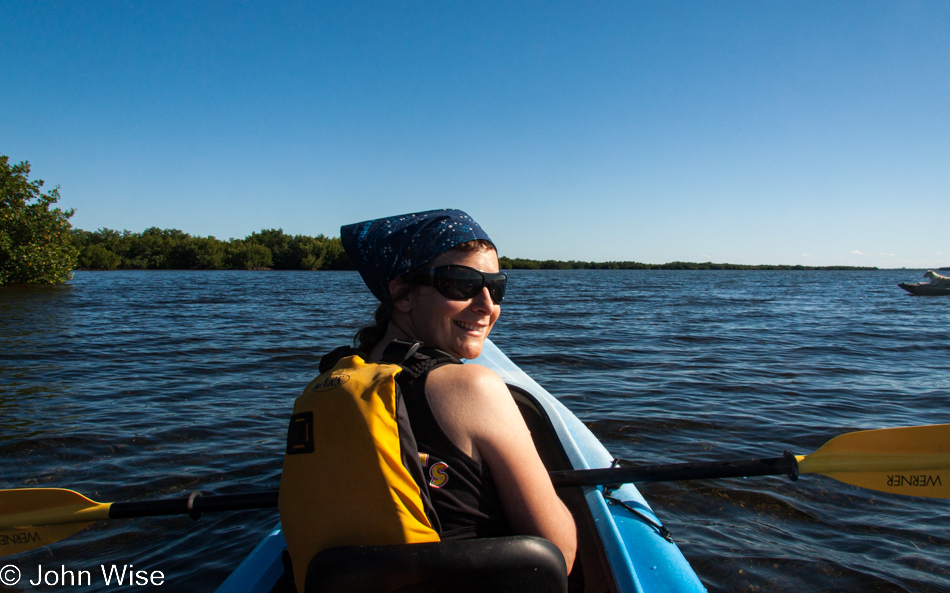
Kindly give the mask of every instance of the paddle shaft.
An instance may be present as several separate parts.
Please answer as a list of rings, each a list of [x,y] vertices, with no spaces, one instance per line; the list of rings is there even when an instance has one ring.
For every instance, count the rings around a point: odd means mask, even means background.
[[[669,481],[789,474],[795,476],[795,457],[787,457],[726,462],[688,463],[652,466],[558,471],[549,472],[553,483],[557,487],[608,485],[634,482]],[[206,495],[195,493],[180,498],[122,502],[115,502],[109,505],[108,514],[109,519],[124,519],[154,516],[189,515],[196,519],[202,514],[243,510],[275,508],[278,502],[278,490],[242,494]]]
[[[557,471],[548,472],[555,487],[570,487],[620,484],[624,483],[670,481],[775,475],[787,475],[797,479],[797,464],[790,454],[783,457],[747,460],[672,464],[651,466]],[[108,516],[114,519],[187,514],[197,518],[200,514],[277,507],[278,490],[243,494],[217,495],[194,495],[173,499],[112,503]]]
[[[116,519],[187,514],[197,519],[200,514],[241,510],[272,508],[277,507],[278,491],[273,490],[243,494],[213,495],[193,494],[187,497],[170,499],[122,502],[114,502],[109,509],[109,518]]]
[[[557,471],[550,472],[552,482],[555,487],[569,487],[651,482],[673,481],[778,475],[788,475],[792,480],[797,479],[797,463],[794,456],[789,453],[782,457],[734,461],[724,461],[670,464],[640,467],[620,467],[600,469]]]

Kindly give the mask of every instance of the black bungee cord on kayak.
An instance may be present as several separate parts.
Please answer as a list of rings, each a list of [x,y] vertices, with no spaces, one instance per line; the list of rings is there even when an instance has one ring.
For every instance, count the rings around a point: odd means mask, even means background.
[[[671,543],[675,543],[671,532],[655,518],[649,515],[644,511],[633,506],[628,503],[613,497],[606,493],[603,495],[607,504],[614,504],[622,507],[632,513],[637,517],[643,520],[646,524],[655,529],[660,536]]]
[[[621,488],[624,484],[604,484],[602,494],[607,504],[612,504],[620,506],[633,514],[642,520],[648,525],[656,530],[659,535],[671,543],[675,543],[671,532],[654,517],[651,516],[641,509],[639,509],[615,497],[611,496],[612,492]],[[620,467],[620,459],[616,458],[611,461],[610,469],[615,469]]]

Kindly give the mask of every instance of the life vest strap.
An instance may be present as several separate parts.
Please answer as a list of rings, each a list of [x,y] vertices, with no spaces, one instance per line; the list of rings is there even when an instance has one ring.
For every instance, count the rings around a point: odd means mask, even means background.
[[[426,346],[421,342],[396,339],[389,344],[383,354],[383,362],[400,365],[404,372],[415,379],[427,372],[439,366],[450,363],[461,364],[461,360],[453,355],[442,350]]]
[[[387,363],[401,365],[420,349],[424,344],[420,341],[409,341],[400,339],[396,339],[388,344],[382,355],[382,361]]]

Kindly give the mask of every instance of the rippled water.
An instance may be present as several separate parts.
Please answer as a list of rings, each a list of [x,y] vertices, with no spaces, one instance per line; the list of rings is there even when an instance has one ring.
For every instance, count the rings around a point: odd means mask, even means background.
[[[950,297],[911,297],[895,284],[920,277],[919,271],[836,272],[516,271],[493,340],[517,363],[580,416],[618,457],[645,463],[779,456],[785,448],[805,455],[840,433],[858,429],[950,422]],[[100,501],[160,498],[199,489],[218,494],[276,488],[278,482],[286,423],[294,398],[315,374],[320,354],[348,341],[355,327],[367,320],[374,303],[354,272],[81,272],[65,287],[0,288],[0,488],[39,486],[72,488]],[[640,486],[710,591],[950,591],[950,501],[885,495],[841,484],[820,476],[806,476],[794,483],[780,477],[645,485]],[[49,547],[7,558],[35,579],[36,565],[97,570],[100,564],[133,564],[135,569],[162,570],[169,590],[212,591],[276,520],[276,511],[256,511],[221,515],[105,521]],[[24,590],[54,591],[57,587],[20,587]]]

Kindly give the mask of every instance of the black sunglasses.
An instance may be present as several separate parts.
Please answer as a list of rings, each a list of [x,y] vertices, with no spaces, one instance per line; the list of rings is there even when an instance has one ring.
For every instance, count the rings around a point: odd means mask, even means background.
[[[406,279],[412,284],[428,286],[434,286],[440,294],[451,300],[469,300],[478,295],[484,287],[488,287],[491,299],[497,304],[501,303],[505,297],[507,281],[507,275],[503,273],[486,273],[470,267],[457,265],[447,265],[438,267],[419,270],[410,274]]]

